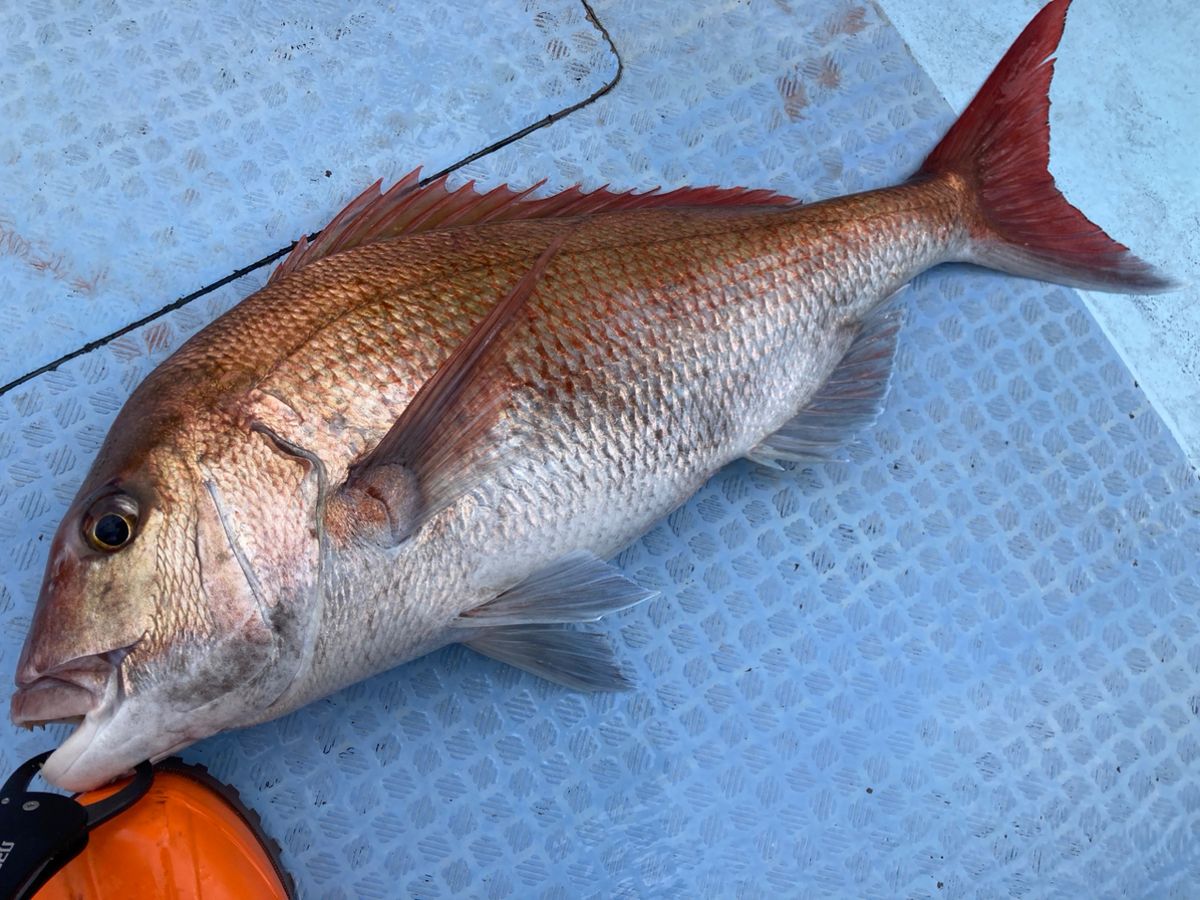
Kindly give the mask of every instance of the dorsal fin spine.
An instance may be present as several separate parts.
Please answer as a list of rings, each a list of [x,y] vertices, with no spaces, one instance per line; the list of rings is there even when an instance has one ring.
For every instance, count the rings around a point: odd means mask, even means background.
[[[320,259],[353,248],[422,231],[511,220],[561,218],[637,208],[769,206],[793,205],[796,201],[769,191],[734,188],[680,188],[664,194],[658,188],[642,193],[632,191],[612,192],[607,185],[587,193],[576,185],[547,197],[534,199],[530,195],[546,184],[543,180],[524,190],[514,190],[503,184],[481,194],[472,180],[453,190],[447,187],[448,175],[442,175],[421,187],[419,169],[415,169],[383,193],[380,180],[355,197],[312,241],[303,236],[271,276],[272,281]]]

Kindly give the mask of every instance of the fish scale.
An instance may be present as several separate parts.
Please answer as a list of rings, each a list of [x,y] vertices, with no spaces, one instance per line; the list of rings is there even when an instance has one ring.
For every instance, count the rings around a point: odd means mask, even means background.
[[[651,593],[601,561],[684,501],[724,464],[742,455],[769,465],[830,456],[878,413],[889,383],[899,319],[874,311],[911,277],[941,262],[969,262],[1071,285],[1152,293],[1172,285],[1065,202],[1048,173],[1047,90],[1069,0],[1052,0],[1018,39],[961,118],[911,179],[900,185],[802,206],[766,191],[696,187],[660,195],[567,190],[538,200],[509,188],[448,190],[444,177],[422,188],[416,171],[382,194],[377,184],[359,196],[314,240],[302,239],[263,289],[194,337],[146,379],[125,405],[52,543],[46,579],[18,670],[12,717],[26,723],[82,716],[80,726],[46,762],[44,776],[65,788],[85,789],[217,731],[265,720],[454,641],[567,686],[592,690],[628,686],[604,635],[571,627],[644,601]]]
[[[334,479],[353,461],[338,427],[343,419],[373,446],[444,357],[444,347],[459,343],[471,326],[528,267],[537,252],[519,241],[542,241],[565,225],[557,222],[503,225],[476,237],[496,247],[494,263],[472,248],[459,268],[424,270],[422,283],[407,267],[409,259],[435,256],[446,235],[419,235],[397,245],[376,245],[318,262],[317,284],[296,284],[285,306],[291,310],[307,305],[332,320],[276,364],[257,386],[288,403],[305,422],[303,443],[324,459]],[[864,241],[862,259],[849,256],[822,206],[778,214],[779,226],[764,221],[762,214],[744,220],[705,212],[669,214],[660,229],[643,212],[601,216],[560,252],[554,271],[555,292],[571,295],[562,308],[577,309],[579,320],[610,322],[610,334],[580,334],[579,345],[606,348],[609,340],[657,340],[651,325],[655,312],[700,330],[719,327],[717,309],[730,288],[766,304],[776,299],[780,286],[789,286],[797,314],[809,317],[837,304],[801,290],[824,280],[841,293],[873,292],[876,275],[902,265],[903,242]],[[852,273],[851,279],[826,276],[818,264],[798,274],[799,261],[812,258],[813,232],[826,236],[831,258]],[[551,359],[571,331],[571,317],[561,317],[540,334],[532,323],[530,340],[541,340]],[[252,326],[233,340],[227,334],[212,337],[237,359],[263,338]],[[355,302],[340,289],[353,276],[371,285],[368,302]],[[918,238],[931,246],[912,249],[912,268],[937,251],[939,242],[918,231]],[[570,378],[603,371],[603,360],[587,360],[582,372],[565,371]],[[733,235],[748,228],[762,231],[763,241],[737,240]],[[886,211],[895,216],[925,214],[899,203]],[[858,209],[848,209],[845,223],[857,232]],[[736,328],[722,328],[720,340],[740,341]],[[544,382],[556,384],[565,372],[545,373]],[[746,274],[754,260],[761,260],[761,272]],[[679,270],[674,278],[663,277],[673,262]],[[606,302],[580,306],[591,297],[604,297]],[[710,230],[709,244],[696,243]],[[718,345],[712,355],[729,355]],[[261,316],[275,324],[266,308]],[[518,232],[511,242],[505,232]]]
[[[502,422],[486,439],[505,445],[504,469],[396,554],[361,568],[358,582],[328,597],[308,700],[445,643],[445,623],[566,553],[583,547],[606,558],[692,494],[718,467],[743,454],[790,417],[826,379],[854,336],[857,321],[940,252],[954,236],[947,192],[937,184],[752,216],[685,211],[658,214],[618,213],[623,223],[599,217],[567,241],[530,304],[530,317],[510,346],[506,377],[517,385]],[[395,610],[394,627],[364,633],[355,610],[364,604]],[[458,278],[459,289],[431,288],[429,297],[465,297],[452,309],[479,309],[477,282]],[[857,241],[864,202],[871,204],[874,222],[891,224],[894,238],[877,225],[871,240]],[[826,268],[862,273],[853,291]],[[328,446],[344,451],[341,437],[328,431]],[[418,372],[403,379],[418,385],[428,375]],[[517,272],[514,266],[507,277],[482,281],[504,284]],[[380,437],[395,413],[380,419]],[[389,348],[392,360],[405,358],[403,351]],[[832,227],[842,207],[841,232]],[[843,308],[853,292],[855,307]]]

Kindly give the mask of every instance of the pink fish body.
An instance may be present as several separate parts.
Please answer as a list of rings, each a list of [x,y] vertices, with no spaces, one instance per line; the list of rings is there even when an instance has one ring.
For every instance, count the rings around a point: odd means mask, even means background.
[[[766,462],[829,457],[878,412],[885,393],[900,320],[887,300],[918,273],[943,262],[962,261],[1072,285],[1129,292],[1165,290],[1170,284],[1064,201],[1048,172],[1047,92],[1069,0],[1054,0],[1029,25],[957,124],[911,179],[900,185],[805,206],[767,192],[702,188],[659,196],[570,192],[537,201],[501,188],[484,195],[406,180],[384,195],[368,190],[310,244],[302,242],[266,287],[194,337],[144,381],[122,410],[52,545],[44,586],[18,670],[11,714],[21,724],[82,716],[81,725],[46,764],[45,776],[68,789],[87,789],[220,730],[260,722],[453,641],[577,688],[619,687],[620,668],[600,635],[569,628],[640,601],[649,594],[603,561],[689,497],[720,467],[743,455]]]

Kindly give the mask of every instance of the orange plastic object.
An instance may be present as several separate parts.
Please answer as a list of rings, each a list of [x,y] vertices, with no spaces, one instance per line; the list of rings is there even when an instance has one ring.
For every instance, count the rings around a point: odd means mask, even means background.
[[[45,884],[34,900],[107,900],[111,898],[178,898],[182,900],[243,900],[247,898],[289,898],[286,876],[278,866],[271,845],[234,794],[201,769],[179,765],[157,770],[150,791],[129,809],[91,831],[87,848]],[[77,796],[85,806],[115,792],[120,784]]]

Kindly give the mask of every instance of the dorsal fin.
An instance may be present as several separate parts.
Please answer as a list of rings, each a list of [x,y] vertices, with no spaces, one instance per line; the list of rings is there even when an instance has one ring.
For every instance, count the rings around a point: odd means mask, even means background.
[[[275,280],[317,260],[350,249],[413,233],[489,222],[566,217],[620,210],[654,208],[788,206],[797,204],[795,200],[772,191],[714,187],[682,188],[661,194],[657,188],[644,193],[611,191],[605,186],[588,193],[575,186],[544,198],[531,199],[529,195],[545,183],[540,182],[520,192],[503,185],[481,194],[472,180],[451,191],[445,175],[421,187],[418,167],[383,193],[379,180],[350,202],[312,241],[302,236],[286,259],[275,269],[270,280]]]

